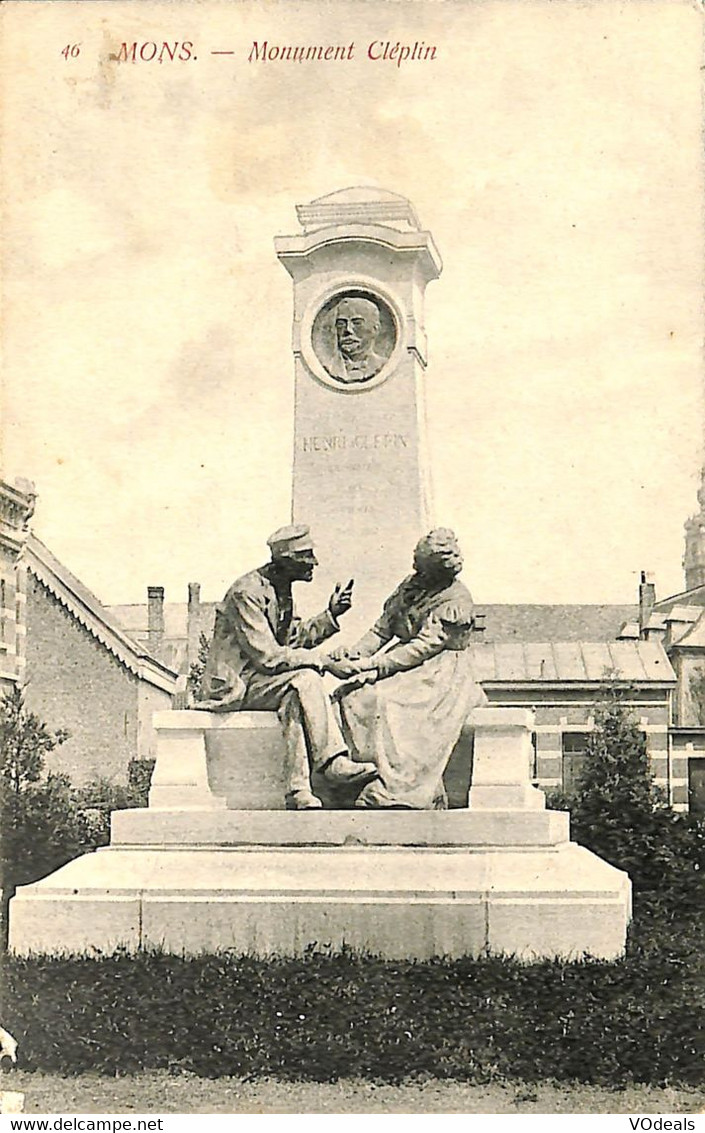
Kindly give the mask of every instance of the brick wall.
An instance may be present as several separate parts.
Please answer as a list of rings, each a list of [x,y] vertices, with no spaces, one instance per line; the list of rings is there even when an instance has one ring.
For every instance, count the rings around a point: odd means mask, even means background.
[[[0,678],[8,689],[18,676],[18,650],[16,617],[17,611],[16,576],[16,557],[4,548],[0,548]]]
[[[564,691],[558,693],[540,689],[526,690],[519,688],[512,690],[487,689],[490,703],[528,707],[535,711],[535,775],[542,789],[559,789],[564,787],[564,737],[569,733],[588,733],[594,725],[594,716],[597,691],[586,689],[579,690],[566,687]],[[670,710],[668,692],[661,688],[636,690],[627,704],[639,726],[646,736],[650,767],[657,786],[675,803],[680,803],[680,784],[673,781],[673,772],[669,765],[668,740]]]
[[[139,681],[139,701],[137,747],[136,757],[143,759],[156,758],[156,733],[152,726],[152,717],[154,712],[171,710],[172,704],[172,695],[144,681]]]
[[[67,728],[72,737],[47,758],[48,769],[67,773],[78,784],[99,776],[126,781],[128,761],[137,755],[138,705],[138,679],[80,624],[32,575],[27,578],[27,617],[26,672],[28,706],[52,729]]]

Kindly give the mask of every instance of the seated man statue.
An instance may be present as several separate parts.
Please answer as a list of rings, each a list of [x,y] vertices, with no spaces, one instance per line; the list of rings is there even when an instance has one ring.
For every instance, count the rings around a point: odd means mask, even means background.
[[[361,789],[377,775],[375,764],[351,761],[321,675],[327,671],[339,675],[340,664],[314,648],[339,631],[338,618],[352,607],[352,582],[335,588],[325,611],[306,622],[296,618],[293,611],[292,582],[311,581],[317,561],[308,527],[299,525],[281,528],[268,538],[272,561],[234,581],[217,610],[214,631],[202,681],[201,698],[193,708],[218,712],[245,710],[276,710],[283,727],[286,753],[286,809],[307,810],[322,807],[311,786],[311,772],[320,773],[329,785]]]

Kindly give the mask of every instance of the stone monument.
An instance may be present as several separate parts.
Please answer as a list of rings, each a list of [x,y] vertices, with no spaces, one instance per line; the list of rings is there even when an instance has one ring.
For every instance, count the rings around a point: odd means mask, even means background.
[[[286,749],[280,721],[272,711],[243,711],[243,703],[231,711],[176,711],[156,713],[157,755],[148,808],[113,813],[110,846],[69,863],[51,876],[18,890],[10,908],[10,945],[16,952],[159,947],[178,953],[226,948],[258,955],[302,955],[309,947],[361,949],[391,959],[509,953],[532,959],[585,954],[612,960],[623,951],[630,912],[630,881],[624,874],[570,841],[567,813],[546,811],[544,795],[531,784],[532,713],[524,709],[477,707],[467,719],[469,701],[459,701],[460,750],[466,765],[467,806],[457,809],[284,809]],[[369,626],[384,598],[410,570],[412,547],[429,526],[421,379],[426,357],[423,323],[423,288],[441,271],[438,256],[407,201],[395,195],[348,189],[299,209],[304,235],[277,241],[277,254],[294,278],[294,349],[297,382],[293,518],[314,528],[322,563],[331,563],[338,578],[359,575],[357,597],[360,628]],[[324,596],[331,592],[332,574],[320,583]],[[455,698],[454,685],[437,683]]]
[[[410,550],[431,525],[432,509],[425,422],[424,379],[428,356],[424,326],[424,294],[427,283],[440,275],[441,261],[430,233],[423,230],[409,201],[395,193],[359,188],[338,191],[296,209],[304,233],[275,239],[276,254],[294,283],[293,347],[295,371],[295,404],[292,521],[312,526],[322,568],[309,596],[316,609],[336,579],[356,578],[355,605],[345,628],[354,631],[371,623],[391,589],[410,569]]]

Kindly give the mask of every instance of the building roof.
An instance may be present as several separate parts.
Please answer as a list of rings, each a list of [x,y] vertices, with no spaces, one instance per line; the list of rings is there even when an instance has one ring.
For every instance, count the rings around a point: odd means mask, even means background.
[[[163,603],[164,633],[158,645],[151,645],[152,652],[157,651],[161,660],[172,670],[179,673],[185,673],[188,667],[187,644],[187,629],[188,607],[186,603]],[[146,604],[128,604],[108,607],[113,618],[128,631],[136,641],[146,646],[149,644],[148,618],[148,608]],[[212,636],[217,602],[201,602],[196,608],[198,612],[198,634],[203,633],[208,637]]]
[[[676,684],[676,676],[660,642],[648,641],[576,642],[555,641],[551,642],[489,643],[475,644],[471,646],[475,678],[482,683],[565,683],[592,684],[611,679],[632,683]]]
[[[698,618],[693,622],[690,625],[674,644],[685,647],[692,648],[701,648],[705,647],[705,609],[700,609]]]
[[[655,603],[654,609],[662,613],[667,613],[675,606],[680,605],[705,607],[705,585],[703,585],[671,596],[660,600]]]
[[[137,640],[146,639],[148,632],[148,604],[139,604],[117,605],[108,607],[109,611],[128,632]],[[165,602],[162,607],[164,622],[164,636],[165,640],[186,638],[187,632],[187,603],[171,603]],[[199,607],[200,612],[207,606],[215,608],[215,603],[202,603]]]
[[[152,656],[144,647],[128,634],[115,617],[85,585],[71,573],[34,534],[30,533],[24,546],[24,561],[29,571],[80,624],[127,668],[141,679],[171,693],[175,686],[176,673]]]
[[[625,682],[675,682],[676,678],[660,641],[616,640],[624,623],[639,615],[636,605],[477,605],[477,612],[486,616],[486,628],[472,647],[478,678],[484,682],[555,682],[598,683],[604,680],[607,672],[616,672]],[[159,653],[175,670],[186,671],[187,603],[164,603],[163,609],[165,630]],[[111,613],[139,640],[147,641],[147,604],[111,607]],[[211,635],[216,603],[203,602],[198,605],[198,631]]]
[[[611,641],[617,638],[624,623],[639,617],[637,605],[523,604],[507,604],[485,605],[478,603],[476,607],[478,613],[485,615],[485,631],[483,637],[484,642]]]

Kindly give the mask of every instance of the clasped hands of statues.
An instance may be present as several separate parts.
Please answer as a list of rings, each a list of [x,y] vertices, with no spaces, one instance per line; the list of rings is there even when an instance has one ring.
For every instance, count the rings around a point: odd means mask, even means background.
[[[341,647],[327,655],[323,661],[323,670],[338,679],[346,681],[345,693],[377,680],[378,674],[376,669],[370,666],[369,658],[363,658],[353,649]],[[336,620],[352,607],[352,593],[354,581],[350,580],[344,587],[339,582],[335,587],[328,604],[329,611]]]

